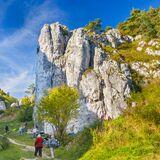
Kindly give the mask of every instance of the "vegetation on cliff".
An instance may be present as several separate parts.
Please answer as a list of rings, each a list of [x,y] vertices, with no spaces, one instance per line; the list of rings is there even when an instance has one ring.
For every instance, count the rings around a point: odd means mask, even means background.
[[[4,101],[7,107],[10,107],[8,106],[17,101],[17,99],[9,95],[9,93],[5,93],[1,88],[0,91],[0,101]]]
[[[159,17],[160,12],[160,8],[158,8],[156,9],[151,7],[148,11],[138,10],[140,9],[135,9],[131,12],[131,16],[124,22],[120,23],[118,26],[118,28],[122,34],[127,35],[135,36],[138,35],[142,35],[145,37],[143,38],[149,39],[156,38],[160,36],[160,15]]]

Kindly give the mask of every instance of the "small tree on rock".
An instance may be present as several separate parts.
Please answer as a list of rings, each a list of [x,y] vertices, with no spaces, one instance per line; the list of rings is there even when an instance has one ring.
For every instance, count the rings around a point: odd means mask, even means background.
[[[39,106],[39,115],[40,119],[51,123],[55,125],[56,131],[56,136],[64,145],[65,141],[66,133],[66,128],[69,121],[70,119],[75,117],[77,111],[78,105],[78,93],[76,89],[69,87],[66,85],[61,85],[63,86],[53,88],[53,89],[48,90],[48,92],[41,100]]]

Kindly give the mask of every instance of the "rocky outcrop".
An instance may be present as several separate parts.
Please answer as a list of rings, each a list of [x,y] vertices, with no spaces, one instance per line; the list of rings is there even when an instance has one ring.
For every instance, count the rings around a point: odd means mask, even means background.
[[[160,61],[156,60],[157,61],[153,61],[149,63],[143,62],[135,62],[131,64],[131,68],[137,72],[141,75],[145,77],[152,78],[160,78]]]
[[[79,86],[79,82],[81,79],[83,72],[89,67],[90,59],[90,49],[89,40],[88,40],[86,35],[84,34],[83,29],[76,29],[78,30],[74,30],[72,35],[68,43],[66,50],[66,70],[66,74],[67,84],[72,87],[76,87]]]
[[[119,30],[115,29],[111,29],[107,31],[106,34],[106,38],[113,48],[116,48],[121,44],[125,42],[132,42],[133,40],[134,39],[130,36],[124,36],[121,34],[120,34]]]
[[[4,110],[2,111],[6,110],[6,106],[4,101],[0,101],[0,110]]]
[[[77,29],[72,31],[73,32],[67,30],[67,27],[63,26],[58,23],[55,23],[50,25],[44,25],[41,31],[39,38],[39,48],[37,53],[36,86],[36,102],[38,103],[44,92],[47,88],[58,86],[64,83],[66,83],[68,86],[75,87],[79,90],[80,95],[79,102],[80,106],[78,110],[78,115],[76,119],[72,119],[68,124],[67,131],[76,133],[92,123],[98,118],[106,119],[115,118],[122,113],[122,112],[126,107],[126,98],[130,96],[131,78],[130,72],[129,68],[127,64],[122,64],[115,61],[111,60],[109,54],[104,52],[97,43],[93,43],[92,39],[87,34],[82,28]],[[106,39],[115,47],[126,40],[129,41],[129,37],[122,37],[117,30],[110,30],[106,35]],[[35,113],[34,117],[36,117],[36,113],[37,107],[35,107]]]

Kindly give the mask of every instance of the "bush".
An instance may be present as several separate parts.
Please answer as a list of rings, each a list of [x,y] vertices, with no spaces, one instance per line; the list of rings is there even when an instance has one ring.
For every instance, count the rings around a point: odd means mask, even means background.
[[[0,110],[0,115],[4,113],[4,110]]]
[[[2,136],[0,136],[0,151],[5,150],[9,147],[9,141],[6,137]]]
[[[4,116],[13,116],[17,113],[18,109],[14,107],[10,107],[4,111]]]
[[[86,31],[93,32],[100,32],[102,30],[101,21],[100,19],[96,19],[95,21],[88,22],[90,23],[84,27],[85,32]]]
[[[29,106],[25,107],[27,106],[22,106],[22,107],[19,111],[18,116],[18,120],[22,122],[31,121],[32,121],[33,109],[33,107]]]

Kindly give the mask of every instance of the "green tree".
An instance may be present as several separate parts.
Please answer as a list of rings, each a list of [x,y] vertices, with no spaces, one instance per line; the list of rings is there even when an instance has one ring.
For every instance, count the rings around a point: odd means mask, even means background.
[[[144,14],[141,19],[141,24],[140,29],[143,33],[144,31],[144,36],[147,38],[152,39],[150,38],[155,38],[157,34],[157,31],[155,30],[155,26],[151,21],[150,17],[149,17],[145,14]]]
[[[160,8],[155,9],[157,8],[149,7],[151,8],[147,11],[143,11],[136,9],[132,10],[130,17],[124,22],[120,23],[118,26],[118,28],[122,34],[127,35],[135,36],[140,34],[141,35],[145,38],[149,40],[153,38],[158,38],[156,37],[160,36],[160,15],[159,17],[160,12]]]
[[[26,95],[30,96],[34,95],[35,91],[35,86],[36,85],[33,84],[29,85],[26,91],[25,90]]]
[[[101,19],[96,19],[96,20],[89,22],[89,24],[84,27],[85,30],[91,32],[100,32],[102,28],[101,21]]]
[[[33,110],[34,102],[32,98],[33,97],[26,97],[28,96],[24,97],[21,99],[21,107],[18,114],[18,120],[22,122],[31,121],[32,121]]]
[[[51,123],[55,125],[56,131],[56,136],[64,145],[66,138],[66,128],[69,121],[70,120],[76,116],[76,114],[78,106],[78,93],[76,89],[69,87],[66,85],[61,85],[63,86],[53,88],[53,89],[48,90],[48,92],[41,100],[39,106],[39,116],[42,121],[44,121],[44,120]]]

